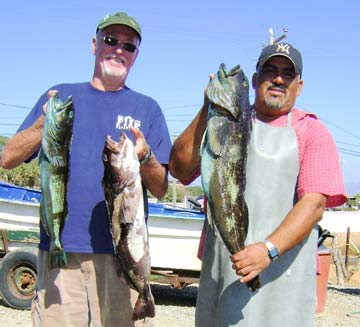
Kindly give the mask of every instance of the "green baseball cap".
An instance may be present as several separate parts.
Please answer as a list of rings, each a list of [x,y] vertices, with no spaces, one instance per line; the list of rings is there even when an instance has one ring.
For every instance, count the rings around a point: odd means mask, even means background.
[[[96,31],[101,30],[111,25],[117,25],[115,24],[123,25],[127,26],[131,28],[138,34],[140,42],[141,40],[141,29],[139,25],[134,18],[133,18],[129,16],[124,12],[118,12],[112,15],[107,15],[103,18],[100,21],[97,26],[97,27]]]

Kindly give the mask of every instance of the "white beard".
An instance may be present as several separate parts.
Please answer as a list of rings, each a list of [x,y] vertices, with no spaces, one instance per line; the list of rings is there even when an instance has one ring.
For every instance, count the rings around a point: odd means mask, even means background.
[[[265,97],[265,104],[270,108],[276,110],[280,110],[284,105],[286,101],[287,97],[285,95],[285,97],[281,99],[277,97],[269,96],[271,95],[266,94]]]
[[[103,76],[113,77],[118,78],[123,78],[126,76],[127,72],[126,68],[124,66],[120,67],[116,67],[109,65],[106,63],[105,62],[103,66],[102,64],[102,70]]]

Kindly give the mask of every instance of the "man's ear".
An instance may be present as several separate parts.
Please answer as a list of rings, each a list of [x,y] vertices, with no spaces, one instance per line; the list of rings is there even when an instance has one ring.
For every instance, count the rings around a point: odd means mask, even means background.
[[[297,89],[297,95],[298,97],[301,93],[303,88],[303,82],[304,84],[303,80],[300,79],[298,82]]]
[[[92,50],[94,56],[96,53],[96,44],[97,40],[95,36],[92,38]]]
[[[252,77],[252,86],[255,90],[257,83],[257,73],[254,73]]]

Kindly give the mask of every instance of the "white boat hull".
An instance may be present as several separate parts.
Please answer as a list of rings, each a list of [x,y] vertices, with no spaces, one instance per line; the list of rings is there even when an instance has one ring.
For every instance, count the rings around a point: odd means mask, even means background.
[[[174,269],[193,270],[200,271],[201,266],[201,262],[197,257],[197,250],[203,223],[203,219],[195,219],[192,217],[178,218],[162,216],[155,216],[151,215],[148,220],[148,225],[150,249],[151,263],[153,267],[161,268]],[[24,231],[39,232],[39,204],[26,203],[0,200],[0,230],[13,231]],[[8,241],[8,250],[12,251],[22,247],[37,247],[36,242],[20,242]]]
[[[200,237],[204,219],[203,215],[189,211],[172,208],[163,205],[150,203],[150,214],[148,222],[151,262],[152,267],[161,268],[200,271],[201,265],[201,261],[197,258],[197,254]],[[23,189],[17,190],[12,190],[10,185],[8,193],[10,199],[0,199],[0,230],[13,231],[20,231],[39,232],[39,198],[35,199],[35,195],[30,194],[27,200],[22,201],[15,197],[12,192],[16,195],[15,191],[22,193]],[[327,229],[332,233],[345,233],[348,226],[352,232],[360,232],[360,211],[325,211],[320,224],[323,229]],[[36,242],[19,242],[9,241],[8,248],[11,251],[21,247],[37,246]],[[7,185],[5,189],[7,192]]]

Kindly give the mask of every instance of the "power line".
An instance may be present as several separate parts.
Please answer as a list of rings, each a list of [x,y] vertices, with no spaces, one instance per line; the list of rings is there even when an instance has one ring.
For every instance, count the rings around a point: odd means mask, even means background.
[[[351,132],[350,132],[346,129],[336,125],[337,124],[332,123],[329,121],[322,118],[321,119],[321,120],[329,124],[346,133],[358,139],[360,139],[360,136],[356,135]]]
[[[187,108],[193,108],[195,107],[200,108],[203,104],[194,104],[192,105],[182,105],[166,107],[163,108],[164,113],[166,116],[166,112],[169,111]],[[360,140],[360,136],[357,135],[327,120],[322,118],[323,121],[350,135]],[[339,152],[355,156],[360,156],[360,152],[353,150],[339,147]],[[19,105],[0,102],[0,106],[4,106],[23,109],[27,109],[31,110],[33,107],[23,106]],[[167,119],[168,122],[190,122],[191,118],[189,119]],[[359,147],[360,145],[338,141],[335,143]],[[178,114],[172,114],[171,118],[174,118],[174,116],[185,117],[191,114]],[[18,124],[6,123],[1,123],[0,126],[18,126]],[[6,117],[6,119],[10,119],[10,117]],[[174,132],[178,135],[180,133]]]
[[[32,109],[31,107],[16,105],[12,104],[8,104],[0,102],[0,105],[5,106],[18,108],[25,109]]]
[[[360,145],[358,144],[349,143],[340,141],[335,141],[336,143],[341,144],[352,146],[356,147],[360,147]]]
[[[163,111],[165,112],[171,110],[182,109],[187,108],[191,108],[195,107],[199,109],[202,107],[202,104],[196,104],[192,105],[183,105],[167,107],[163,107]]]
[[[346,154],[357,157],[360,157],[360,152],[358,151],[356,151],[349,149],[339,147],[338,150],[341,153]]]

